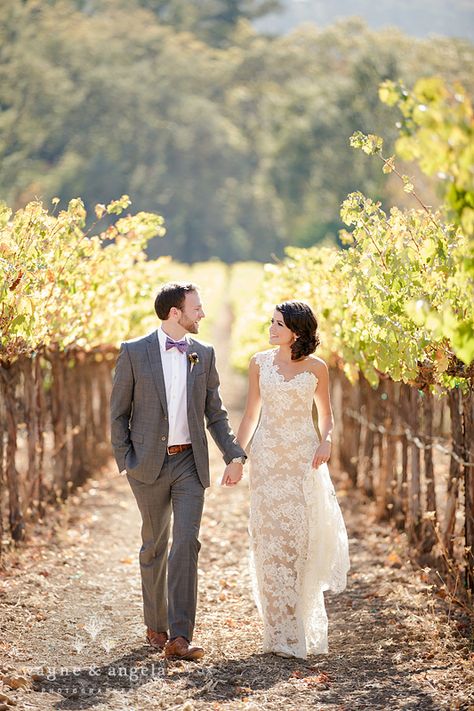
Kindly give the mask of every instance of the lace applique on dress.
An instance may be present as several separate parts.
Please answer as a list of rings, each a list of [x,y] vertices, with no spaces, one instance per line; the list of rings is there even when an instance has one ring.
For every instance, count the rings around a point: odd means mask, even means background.
[[[310,465],[319,441],[312,420],[313,398],[318,379],[312,372],[303,371],[287,381],[274,364],[276,350],[272,349],[256,355],[262,403],[261,418],[250,449],[250,561],[254,595],[264,626],[263,651],[305,658],[309,654],[328,653],[327,620],[323,591],[328,590],[338,593],[345,589],[349,562],[347,532],[327,466],[323,464],[316,470]]]

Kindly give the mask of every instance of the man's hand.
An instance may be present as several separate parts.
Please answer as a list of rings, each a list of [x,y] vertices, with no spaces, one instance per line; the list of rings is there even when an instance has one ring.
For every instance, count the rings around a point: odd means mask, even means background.
[[[243,473],[243,465],[238,462],[230,462],[226,467],[221,482],[221,486],[234,486],[242,479]]]

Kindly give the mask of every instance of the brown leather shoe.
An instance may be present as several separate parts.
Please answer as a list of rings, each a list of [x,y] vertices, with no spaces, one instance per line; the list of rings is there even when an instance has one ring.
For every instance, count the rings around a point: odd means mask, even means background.
[[[168,638],[168,634],[165,632],[156,632],[151,629],[147,627],[146,638],[150,645],[157,649],[161,651],[163,650],[167,642]]]
[[[178,637],[169,641],[168,641],[164,649],[165,658],[175,658],[193,661],[196,661],[204,656],[204,650],[199,647],[191,646],[189,642],[183,637]]]

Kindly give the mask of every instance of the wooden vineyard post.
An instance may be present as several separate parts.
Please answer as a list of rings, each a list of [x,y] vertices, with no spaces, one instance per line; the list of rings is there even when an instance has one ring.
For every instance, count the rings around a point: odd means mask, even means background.
[[[49,354],[49,359],[51,364],[53,385],[51,395],[51,415],[54,440],[54,453],[53,457],[54,467],[54,488],[58,495],[64,500],[67,496],[68,491],[67,470],[67,441],[66,437],[67,423],[65,381],[65,370],[67,367],[67,361],[58,349]]]
[[[373,460],[374,454],[374,441],[373,416],[375,392],[365,378],[361,378],[360,384],[361,390],[361,414],[364,419],[364,425],[361,438],[361,454],[359,468],[359,482],[367,496],[371,498],[374,496],[374,491],[373,472],[374,464]]]
[[[16,409],[14,394],[15,384],[15,375],[12,368],[7,368],[0,366],[0,378],[4,394],[6,414],[7,430],[6,463],[5,467],[9,501],[9,520],[11,536],[14,541],[19,541],[24,539],[24,525],[23,516],[21,510],[19,488],[19,476],[16,467],[15,461],[17,446],[17,432]]]
[[[427,553],[431,551],[436,539],[434,527],[437,521],[437,510],[432,447],[433,425],[433,396],[427,388],[423,393],[422,403],[423,407],[423,428],[425,437],[424,462],[424,471],[426,491],[426,512],[430,514],[429,519],[424,519],[423,523],[422,546],[422,552]]]
[[[83,412],[83,441],[85,448],[86,479],[94,469],[91,466],[92,461],[97,461],[98,452],[95,446],[94,405],[94,372],[90,354],[88,355],[81,367],[82,373],[81,379],[82,383],[83,403],[82,402]]]
[[[446,549],[451,556],[453,552],[453,538],[455,527],[456,512],[461,474],[461,468],[457,458],[462,456],[463,438],[461,413],[460,409],[461,399],[459,389],[455,388],[448,393],[451,424],[451,436],[452,440],[451,445],[453,452],[456,456],[451,456],[450,462],[449,477],[447,485],[447,497],[445,517],[445,524],[443,532],[443,538]]]
[[[465,502],[465,548],[466,570],[466,587],[471,593],[474,593],[474,385],[470,381],[468,392],[463,396],[464,452],[464,480]]]
[[[111,456],[110,433],[110,423],[109,406],[111,386],[111,368],[114,361],[106,351],[97,355],[94,363],[95,373],[95,383],[94,387],[96,396],[96,436],[101,457],[104,462]]]
[[[360,384],[363,379],[363,375],[359,372],[357,386],[351,386],[351,407],[357,415],[357,418],[352,417],[352,434],[351,447],[352,453],[351,460],[353,476],[353,483],[356,487],[360,485],[358,478],[359,474],[359,458],[362,430],[362,424],[360,419],[362,400],[361,389]]]
[[[38,429],[37,424],[36,397],[34,377],[34,359],[23,357],[18,362],[21,370],[23,385],[25,416],[25,421],[27,433],[28,466],[27,471],[27,476],[26,506],[32,510],[34,498],[37,486],[37,450],[36,446],[37,442]]]
[[[4,457],[4,431],[3,433],[4,415],[1,398],[0,400],[0,562],[1,560],[3,545],[4,529],[3,524],[5,500],[4,491],[5,493],[5,486],[4,484],[5,480]]]
[[[420,468],[420,450],[415,441],[419,417],[419,393],[416,387],[410,388],[410,406],[408,423],[411,431],[410,438],[410,469],[409,492],[408,523],[409,521],[408,531],[409,537],[412,542],[419,542],[421,534],[421,491]]]
[[[376,502],[376,516],[379,521],[387,519],[387,512],[386,503],[387,505],[386,492],[387,478],[385,437],[381,432],[377,436],[378,462],[378,472],[376,488],[376,494],[375,498]]]
[[[110,379],[110,369],[108,361],[106,359],[106,354],[101,354],[101,359],[98,364],[98,372],[97,376],[98,384],[98,431],[101,443],[104,443],[108,441],[109,437],[109,393],[108,386]]]
[[[81,374],[79,361],[75,354],[68,357],[68,366],[66,372],[67,376],[65,385],[66,393],[66,401],[70,420],[68,436],[71,440],[71,460],[70,482],[69,486],[75,487],[81,484],[85,481],[84,472],[84,461],[85,453],[83,445],[83,436],[81,411],[83,399],[83,389],[81,386]]]
[[[46,412],[43,375],[43,368],[44,360],[38,356],[35,359],[35,377],[37,424],[38,431],[37,450],[37,475],[38,511],[41,517],[45,512],[45,502],[46,494],[44,480],[44,464],[45,442],[45,432]]]
[[[409,451],[409,444],[405,429],[409,421],[409,417],[411,394],[411,387],[404,383],[400,383],[399,396],[398,400],[399,420],[401,431],[400,437],[401,451],[401,475],[398,481],[397,510],[395,516],[396,523],[399,530],[404,530],[407,526],[409,504],[408,500],[409,496],[408,487]]]
[[[387,412],[389,419],[387,423],[388,432],[387,435],[387,449],[388,471],[389,480],[388,481],[388,505],[389,513],[391,518],[395,518],[395,503],[397,495],[398,481],[397,454],[397,447],[399,423],[398,410],[399,385],[390,379],[388,382],[388,390],[389,398],[387,404]]]
[[[358,396],[358,388],[354,387],[342,373],[340,377],[342,392],[342,435],[340,442],[339,448],[341,464],[344,470],[348,473],[353,485],[357,487],[357,479],[358,467],[357,458],[359,447],[360,429],[360,425],[353,416],[353,412],[358,413],[360,406],[360,400]]]
[[[376,515],[378,520],[384,520],[391,516],[393,505],[392,494],[392,487],[394,460],[394,456],[393,437],[391,433],[392,425],[392,421],[390,411],[392,405],[393,391],[391,381],[387,379],[381,381],[379,389],[380,397],[380,417],[381,423],[384,429],[380,434],[379,439],[379,478],[378,476]]]

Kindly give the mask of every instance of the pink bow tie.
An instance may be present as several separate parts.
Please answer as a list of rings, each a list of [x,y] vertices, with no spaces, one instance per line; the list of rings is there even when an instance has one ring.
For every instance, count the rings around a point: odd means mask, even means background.
[[[171,338],[167,337],[165,347],[166,351],[170,350],[171,348],[176,347],[179,351],[180,353],[184,353],[186,352],[188,348],[188,344],[186,340],[176,341],[172,340]]]

